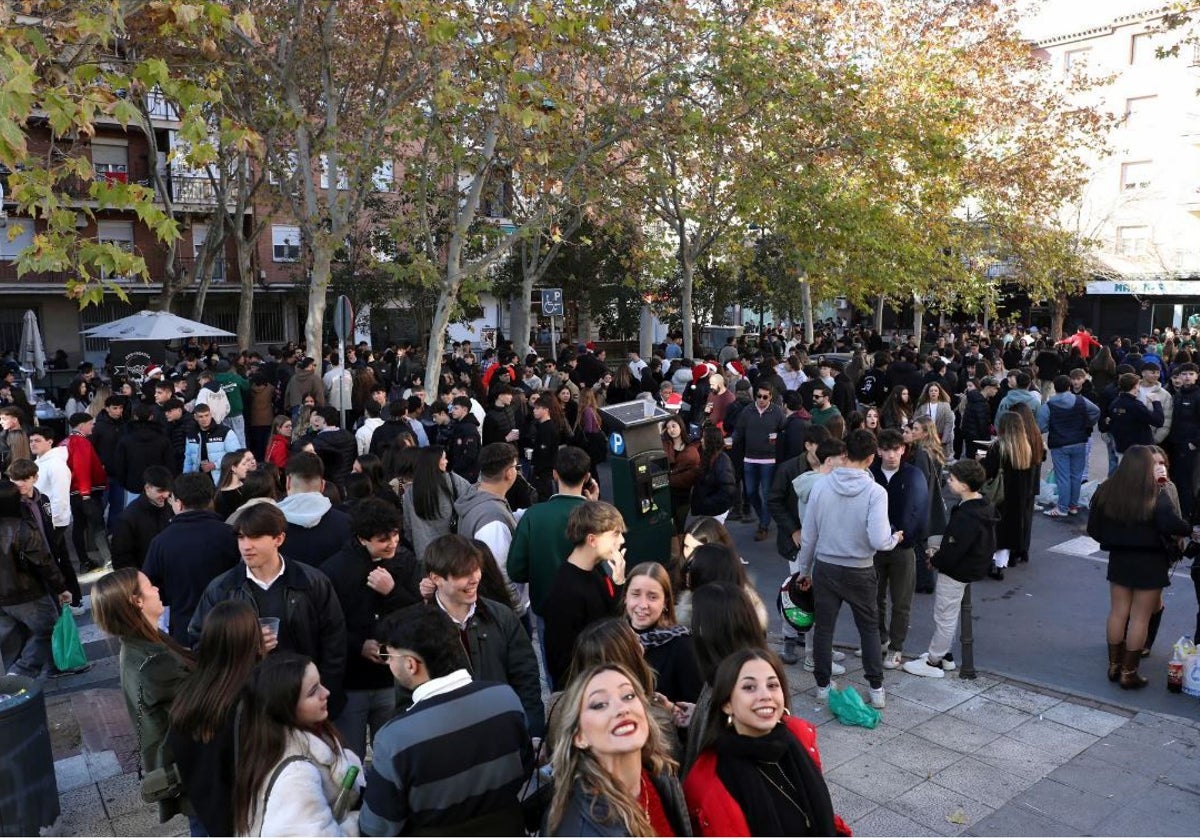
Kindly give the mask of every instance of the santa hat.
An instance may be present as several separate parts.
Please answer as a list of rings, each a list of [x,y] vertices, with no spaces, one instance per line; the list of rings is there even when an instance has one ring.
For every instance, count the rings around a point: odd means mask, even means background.
[[[701,363],[694,366],[692,370],[692,379],[693,383],[697,383],[702,379],[707,377],[710,373],[708,365],[703,363]]]
[[[707,368],[710,375],[717,373],[719,370],[718,366],[714,363],[710,361],[706,361],[705,364]]]
[[[746,368],[739,360],[732,360],[726,364],[726,369],[729,373],[743,378],[746,374]]]
[[[161,367],[157,365],[150,365],[145,370],[145,377],[150,378],[156,376],[162,375],[163,372]]]
[[[596,348],[596,345],[594,341],[588,341],[585,345],[586,350],[590,352],[594,352]]]

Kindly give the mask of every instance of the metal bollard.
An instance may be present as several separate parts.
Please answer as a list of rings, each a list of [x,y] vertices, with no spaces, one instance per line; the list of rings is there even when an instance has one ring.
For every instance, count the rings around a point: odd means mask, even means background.
[[[960,626],[961,660],[959,670],[960,679],[975,679],[977,675],[975,670],[973,654],[973,636],[971,590],[971,585],[967,584],[964,590],[960,608]]]

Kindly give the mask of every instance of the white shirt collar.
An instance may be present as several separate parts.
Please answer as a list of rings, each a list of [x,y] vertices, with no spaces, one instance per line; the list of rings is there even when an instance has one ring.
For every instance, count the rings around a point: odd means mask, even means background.
[[[467,669],[459,669],[443,677],[431,679],[412,690],[413,701],[409,709],[426,699],[458,689],[469,684],[472,680],[470,673]]]
[[[435,593],[435,602],[440,609],[451,619],[460,630],[465,630],[468,624],[475,614],[478,601],[472,604],[465,618],[460,622],[452,616],[440,600],[440,595]]]
[[[263,581],[255,576],[249,567],[246,567],[246,574],[248,579],[263,590],[266,591],[283,575],[286,568],[286,564],[284,559],[281,554],[280,559],[280,568],[278,574],[273,577],[268,581]]]

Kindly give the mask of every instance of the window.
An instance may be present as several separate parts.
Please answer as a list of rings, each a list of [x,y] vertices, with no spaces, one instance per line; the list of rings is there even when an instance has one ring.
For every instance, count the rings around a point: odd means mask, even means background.
[[[301,238],[299,226],[277,225],[272,225],[273,262],[295,262],[300,260],[300,244]]]
[[[1150,227],[1142,225],[1137,226],[1126,226],[1117,228],[1116,245],[1117,253],[1124,257],[1137,257],[1147,255],[1150,244]]]
[[[192,229],[193,241],[193,257],[198,263],[201,250],[206,242],[207,234],[207,224],[194,224]],[[219,253],[215,256],[212,266],[212,280],[222,282],[225,278],[225,268],[223,255]]]
[[[393,162],[390,160],[385,160],[375,169],[372,175],[372,183],[375,190],[379,192],[390,192],[393,188],[394,173]]]
[[[1132,97],[1126,100],[1125,117],[1125,128],[1135,130],[1140,130],[1148,127],[1153,118],[1153,113],[1157,103],[1157,96]]]
[[[1063,55],[1063,73],[1064,77],[1069,77],[1075,72],[1083,70],[1087,65],[1091,52],[1091,47],[1065,51]]]
[[[0,260],[15,261],[22,250],[32,245],[35,231],[35,223],[32,218],[11,216],[5,219],[0,219]]]
[[[107,295],[100,303],[87,306],[79,312],[79,326],[81,332],[136,313],[140,307],[135,308],[133,303],[120,301],[113,295]],[[85,355],[92,361],[102,360],[111,349],[110,338],[93,338],[85,336],[83,340]],[[98,354],[94,359],[91,354]]]
[[[101,243],[112,243],[117,245],[123,250],[130,253],[134,251],[133,221],[100,221],[98,224],[97,241]],[[105,279],[127,279],[104,270],[101,275]]]
[[[327,172],[328,172],[327,156],[324,154],[319,155],[320,177],[320,189],[327,189],[329,185]],[[337,188],[341,190],[349,189],[348,175],[344,163],[344,156],[339,167]]]
[[[1121,192],[1127,192],[1147,189],[1151,183],[1153,161],[1124,162],[1121,168]]]
[[[1155,59],[1155,45],[1153,41],[1153,32],[1134,33],[1131,38],[1130,64],[1147,64]]]
[[[128,181],[128,146],[104,144],[94,142],[92,148],[92,162],[97,178],[111,182],[119,182],[124,183]]]
[[[283,179],[289,181],[293,180],[298,164],[298,158],[296,152],[286,152],[281,157],[268,172],[268,180],[271,185],[280,185],[279,169],[283,169]]]

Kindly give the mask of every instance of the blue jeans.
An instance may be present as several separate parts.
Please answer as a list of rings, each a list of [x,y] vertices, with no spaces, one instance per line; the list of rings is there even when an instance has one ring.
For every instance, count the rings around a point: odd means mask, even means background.
[[[368,725],[373,737],[396,713],[396,693],[393,687],[388,688],[353,690],[346,691],[346,703],[341,713],[334,723],[342,737],[342,744],[360,758],[365,755]]]
[[[1108,460],[1108,471],[1107,475],[1111,476],[1115,471],[1119,462],[1119,458],[1115,448],[1115,443],[1111,434],[1103,432],[1102,437],[1106,445]]]
[[[767,530],[771,521],[767,503],[777,464],[761,464],[745,461],[743,467],[745,489],[753,511],[757,515],[760,529]]]
[[[107,500],[108,504],[105,525],[106,532],[110,537],[115,531],[116,524],[126,506],[126,491],[118,481],[110,477],[108,483]]]
[[[1060,512],[1067,512],[1068,508],[1078,506],[1083,474],[1086,465],[1087,451],[1086,441],[1051,449],[1051,454],[1058,494],[1058,508]]]

